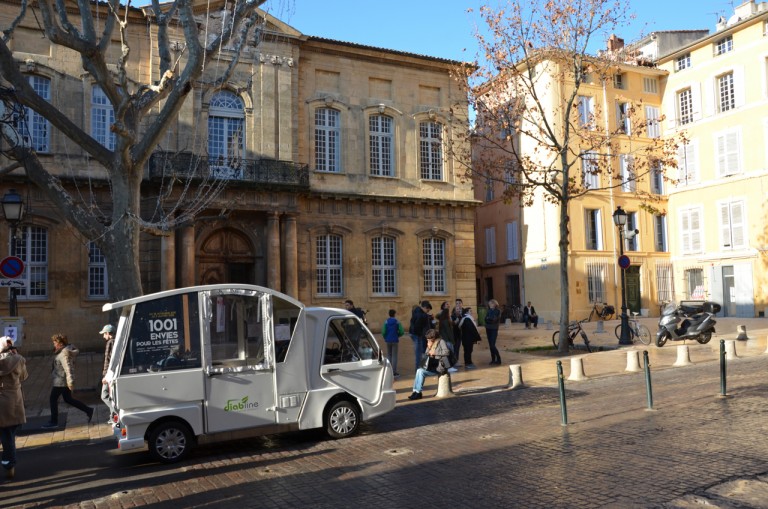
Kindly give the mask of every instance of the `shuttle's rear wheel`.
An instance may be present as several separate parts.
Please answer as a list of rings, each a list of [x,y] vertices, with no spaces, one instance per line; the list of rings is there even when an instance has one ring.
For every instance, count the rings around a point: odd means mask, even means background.
[[[152,457],[157,460],[164,463],[172,463],[177,462],[185,458],[193,446],[194,437],[186,424],[180,421],[166,421],[157,425],[152,429],[148,439],[149,451]]]
[[[327,411],[325,421],[327,434],[332,438],[344,438],[354,435],[359,430],[360,422],[360,411],[354,403],[343,400],[335,403]]]

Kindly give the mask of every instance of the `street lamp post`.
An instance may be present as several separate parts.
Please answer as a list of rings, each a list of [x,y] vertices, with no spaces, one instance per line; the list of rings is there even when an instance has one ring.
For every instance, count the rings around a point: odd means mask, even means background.
[[[16,234],[18,225],[22,219],[24,214],[24,203],[22,197],[17,193],[15,189],[10,189],[3,197],[1,202],[5,219],[10,224],[10,256],[16,256],[16,245],[17,241]],[[10,316],[17,316],[17,298],[16,300],[17,291],[15,287],[10,287],[9,312]]]
[[[621,267],[621,330],[619,341],[619,345],[631,345],[630,333],[628,320],[625,287],[625,268]],[[619,205],[613,215],[613,220],[619,231],[619,240],[620,258],[624,256],[624,231],[628,215]]]

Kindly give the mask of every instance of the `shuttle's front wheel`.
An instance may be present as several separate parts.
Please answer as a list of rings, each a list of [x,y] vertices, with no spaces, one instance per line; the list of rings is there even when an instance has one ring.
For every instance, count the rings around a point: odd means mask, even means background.
[[[180,421],[166,421],[155,426],[150,433],[148,441],[149,451],[153,458],[163,463],[172,463],[177,462],[185,458],[188,454],[193,445],[194,438],[191,431],[186,424]]]
[[[359,430],[360,422],[360,411],[354,403],[343,400],[337,402],[330,407],[327,411],[325,420],[326,424],[326,431],[329,436],[336,439],[348,437],[354,435]]]

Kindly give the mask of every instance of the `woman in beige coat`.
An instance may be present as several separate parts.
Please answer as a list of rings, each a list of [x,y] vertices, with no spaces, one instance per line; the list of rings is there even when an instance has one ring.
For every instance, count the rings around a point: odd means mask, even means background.
[[[15,476],[16,455],[15,438],[17,429],[26,422],[22,389],[21,384],[28,376],[25,360],[11,345],[5,345],[0,352],[0,441],[2,445],[2,466],[5,470],[7,479],[11,479]]]
[[[86,413],[89,424],[95,411],[72,396],[75,382],[75,359],[79,352],[77,348],[69,344],[67,336],[63,334],[54,334],[52,338],[54,353],[52,368],[52,388],[49,400],[52,419],[41,427],[45,429],[51,429],[58,428],[58,401],[61,396],[66,403]]]

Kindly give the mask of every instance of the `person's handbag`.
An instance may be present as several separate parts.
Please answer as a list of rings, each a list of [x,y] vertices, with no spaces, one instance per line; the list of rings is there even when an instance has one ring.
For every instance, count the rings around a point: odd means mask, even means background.
[[[439,363],[439,359],[432,357],[426,354],[422,364],[423,369],[432,372],[437,372],[438,367]]]

